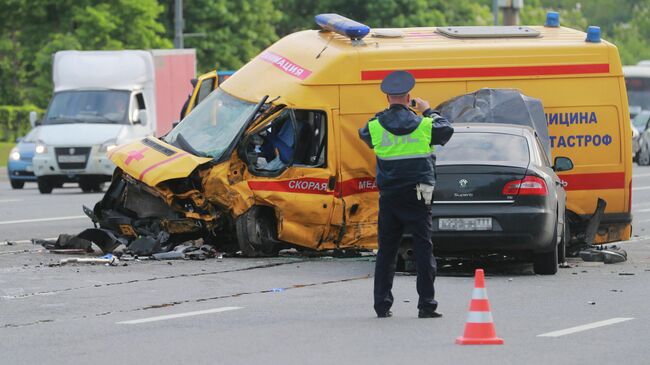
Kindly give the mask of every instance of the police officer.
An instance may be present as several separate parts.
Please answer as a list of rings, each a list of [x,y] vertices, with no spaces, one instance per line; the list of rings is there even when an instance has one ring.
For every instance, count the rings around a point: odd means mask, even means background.
[[[435,181],[435,158],[433,145],[444,145],[452,136],[453,128],[449,122],[429,107],[428,102],[416,97],[411,105],[424,116],[419,116],[409,108],[411,97],[409,93],[415,85],[415,78],[407,71],[395,71],[386,76],[381,83],[381,89],[387,96],[389,107],[375,116],[359,132],[360,138],[376,153],[376,180],[380,192],[379,201],[378,234],[379,247],[376,260],[374,284],[374,308],[379,318],[392,317],[390,309],[393,303],[392,287],[398,250],[403,233],[411,233],[413,248],[416,257],[419,318],[431,318],[442,317],[436,311],[438,303],[434,298],[434,283],[436,272],[436,262],[432,250],[432,218],[431,203]]]

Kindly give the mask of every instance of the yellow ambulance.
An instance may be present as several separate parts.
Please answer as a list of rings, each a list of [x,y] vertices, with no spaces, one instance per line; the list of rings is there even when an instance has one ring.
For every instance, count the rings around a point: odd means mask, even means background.
[[[206,97],[222,83],[227,79],[234,74],[234,71],[220,71],[214,70],[201,75],[192,81],[194,88],[183,108],[183,117],[188,114]]]
[[[616,46],[600,38],[599,29],[590,28],[588,33],[559,26],[557,18],[550,17],[545,26],[515,27],[435,27],[390,29],[372,29],[334,15],[326,15],[322,30],[307,30],[288,35],[258,55],[200,103],[193,112],[162,140],[150,138],[114,149],[108,154],[117,167],[111,188],[94,210],[102,227],[120,231],[124,235],[165,231],[178,240],[201,237],[217,245],[236,242],[247,255],[274,254],[283,244],[312,249],[372,249],[377,247],[378,192],[375,183],[375,156],[358,137],[357,130],[386,105],[385,96],[378,90],[381,79],[393,70],[408,70],[418,79],[412,94],[430,101],[432,105],[483,88],[514,88],[543,101],[554,155],[570,157],[576,167],[560,175],[566,187],[571,231],[575,239],[600,243],[631,238],[631,135],[624,78]],[[289,159],[281,148],[267,148],[269,139],[294,150]]]

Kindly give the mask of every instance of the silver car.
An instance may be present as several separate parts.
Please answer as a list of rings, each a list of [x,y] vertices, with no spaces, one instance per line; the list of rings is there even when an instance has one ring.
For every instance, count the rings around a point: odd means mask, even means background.
[[[632,121],[633,141],[633,156],[639,165],[650,165],[650,130],[648,129],[650,120],[650,110],[640,111]]]

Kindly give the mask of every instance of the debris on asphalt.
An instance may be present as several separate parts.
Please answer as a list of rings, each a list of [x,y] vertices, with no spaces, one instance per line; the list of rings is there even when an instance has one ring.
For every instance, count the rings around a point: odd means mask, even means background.
[[[594,301],[590,301],[586,303],[590,305],[594,305],[597,303]]]
[[[47,250],[51,253],[60,254],[85,254],[83,255],[90,253],[85,249],[73,249],[75,248],[67,249],[53,249],[55,248]]]
[[[143,256],[148,256],[158,252],[161,250],[161,246],[159,240],[155,239],[151,237],[140,237],[131,242],[127,247],[127,251],[134,255]]]
[[[93,252],[92,246],[92,242],[86,239],[71,235],[67,234],[60,234],[57,240],[51,240],[31,239],[32,243],[35,244],[40,245],[49,250],[56,249],[54,250],[63,249],[79,249],[84,250],[89,253]]]
[[[590,248],[580,251],[579,255],[582,260],[588,262],[603,262],[606,264],[610,264],[623,262],[627,261],[627,252],[615,245],[608,246],[604,246],[600,247],[594,246]]]
[[[119,263],[119,259],[110,254],[104,256],[95,258],[71,258],[61,259],[59,263],[60,265],[64,265],[72,263],[87,264],[105,264],[109,266],[117,266]]]
[[[172,260],[183,259],[185,258],[185,254],[181,252],[173,251],[169,252],[153,253],[152,257],[157,260]]]
[[[270,290],[273,292],[283,292],[284,290],[284,288],[274,288]]]
[[[95,228],[91,228],[83,231],[76,236],[78,237],[92,242],[99,247],[102,252],[107,253],[112,253],[115,248],[122,244],[126,243],[128,241],[125,239],[116,237],[111,231],[104,229]]]

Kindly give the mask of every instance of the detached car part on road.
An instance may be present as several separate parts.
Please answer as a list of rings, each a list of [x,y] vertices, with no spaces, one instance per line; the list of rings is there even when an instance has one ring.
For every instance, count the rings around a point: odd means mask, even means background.
[[[375,156],[358,138],[356,131],[386,104],[378,86],[384,75],[395,69],[411,70],[418,80],[413,94],[437,103],[492,85],[513,87],[540,98],[546,104],[535,111],[542,118],[543,130],[534,125],[539,138],[548,137],[547,158],[551,161],[551,153],[569,157],[576,163],[570,174],[559,174],[563,184],[568,181],[567,213],[575,237],[590,243],[629,238],[629,183],[631,176],[630,126],[627,109],[620,97],[624,84],[616,48],[607,42],[587,43],[584,33],[565,28],[527,27],[528,34],[505,34],[500,27],[461,27],[458,32],[481,32],[483,39],[459,40],[445,28],[375,30],[362,42],[364,34],[342,27],[336,32],[303,31],[285,37],[247,64],[202,101],[173,131],[160,140],[151,137],[110,150],[109,157],[117,165],[110,188],[91,214],[97,224],[131,239],[141,235],[156,237],[160,231],[168,233],[171,243],[198,238],[217,246],[234,246],[250,256],[275,254],[284,245],[316,250],[377,248],[377,189],[375,183]],[[576,118],[585,134],[595,127],[607,136],[607,145],[586,146],[567,148],[566,141],[574,141],[564,124],[557,124],[560,114],[564,123]],[[607,67],[582,67],[593,62],[595,54]],[[596,98],[586,90],[612,91],[609,95]],[[603,174],[616,183],[595,184]],[[498,58],[477,56],[497,53],[508,55]],[[465,67],[449,68],[450,59],[461,64]],[[512,67],[524,57],[530,64]],[[558,237],[558,233],[545,232],[545,238]],[[431,54],[445,55],[439,59],[431,59]],[[573,58],[563,57],[569,48]],[[518,26],[509,30],[520,33]]]

